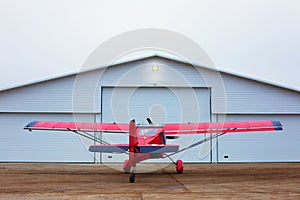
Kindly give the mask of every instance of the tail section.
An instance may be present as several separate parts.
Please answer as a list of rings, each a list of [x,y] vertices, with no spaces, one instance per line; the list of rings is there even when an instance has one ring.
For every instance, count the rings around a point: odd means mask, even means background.
[[[137,153],[135,149],[136,146],[137,148],[138,143],[137,132],[135,120],[131,120],[129,124],[129,152],[133,152]]]
[[[127,163],[127,167],[131,167],[135,166],[136,162],[135,155],[135,153],[139,153],[138,146],[137,130],[135,120],[131,120],[129,124],[129,159]]]

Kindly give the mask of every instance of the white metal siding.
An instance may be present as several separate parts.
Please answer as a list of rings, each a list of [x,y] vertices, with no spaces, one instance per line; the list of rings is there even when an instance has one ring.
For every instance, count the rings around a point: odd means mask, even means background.
[[[151,117],[155,123],[178,123],[197,122],[201,121],[205,122],[210,121],[210,96],[209,89],[205,88],[196,88],[192,89],[182,88],[148,88],[143,87],[138,89],[130,88],[103,88],[102,111],[102,121],[107,122],[128,123],[130,119],[136,119],[137,123],[146,123],[145,121],[146,117]],[[191,149],[182,154],[181,159],[186,162],[210,162],[210,152],[207,147],[199,146]],[[191,135],[182,137],[171,142],[175,144],[181,144],[181,148],[186,146],[205,137],[204,135]],[[114,143],[128,143],[128,135],[112,134],[104,138]],[[103,153],[102,162],[111,162],[122,161],[128,157],[126,155],[104,154]],[[199,113],[193,101],[193,98],[199,106]],[[194,97],[190,96],[191,92],[194,93]],[[161,160],[157,160],[154,162],[161,162]]]
[[[0,92],[0,112],[34,112],[36,111],[41,112],[66,112],[72,110],[72,97],[73,85],[74,77],[65,77],[65,78],[39,83],[5,91]]]
[[[119,122],[128,123],[131,118],[135,118],[139,122],[143,122],[149,113],[149,107],[153,109],[152,117],[154,121],[159,122],[163,121],[168,122],[205,121],[210,121],[210,106],[214,115],[229,113],[226,121],[257,119],[267,119],[282,120],[284,127],[284,132],[264,133],[230,134],[219,138],[218,148],[213,150],[214,162],[216,157],[221,162],[232,162],[299,161],[299,138],[297,128],[300,117],[300,93],[294,91],[232,75],[223,72],[221,84],[218,72],[198,67],[197,69],[188,64],[157,57],[153,57],[95,70],[88,72],[63,77],[12,89],[0,91],[0,123],[2,127],[0,131],[0,161],[65,161],[88,162],[93,161],[93,156],[85,148],[90,144],[86,141],[82,142],[77,136],[68,133],[38,132],[29,133],[22,130],[23,126],[31,120],[73,121],[72,112],[91,113],[86,115],[76,114],[77,121],[101,121],[100,111],[102,102],[103,115],[101,119],[105,122]],[[186,92],[185,88],[195,88],[201,112],[198,117],[193,114],[194,109],[185,103],[183,107],[184,113],[178,107],[179,101],[165,88],[172,88],[178,92],[177,96],[183,97],[184,101],[188,101],[185,97]],[[102,86],[111,86],[125,89],[118,91],[126,95],[130,88],[142,87],[132,94],[128,102],[118,103],[113,105],[118,117],[114,119],[111,111],[112,88],[104,88],[102,98],[100,91]],[[199,158],[199,149],[194,148],[182,155],[184,161],[193,162],[208,162],[210,157]],[[124,142],[128,136],[119,137],[114,142]],[[151,71],[154,65],[160,66],[158,72]],[[160,104],[164,106],[165,112],[162,113]],[[179,118],[183,114],[185,119]],[[224,97],[223,86],[226,92]],[[210,94],[212,105],[210,105]],[[228,158],[224,158],[227,154]]]
[[[79,112],[88,113],[97,113],[100,109],[99,90],[97,89],[99,76],[99,70],[80,74],[77,76],[73,75],[58,79],[51,80],[22,87],[3,91],[0,92],[0,112],[7,112],[11,113],[16,112],[33,112],[46,113],[44,112],[67,113]]]
[[[275,114],[300,114],[300,96],[299,92],[297,92],[266,84],[226,74],[222,74],[223,81],[225,86],[226,94],[226,113],[231,114]],[[218,110],[214,109],[214,113],[218,113]],[[214,105],[214,99],[213,101],[213,107]]]
[[[94,162],[93,154],[87,151],[88,143],[78,136],[70,132],[36,131],[31,132],[23,130],[23,128],[28,122],[36,120],[53,121],[73,121],[73,118],[71,114],[0,114],[0,122],[1,126],[0,135],[0,161],[3,162]],[[94,118],[92,115],[86,115],[81,117],[88,121]]]
[[[151,58],[149,59],[127,63],[123,65],[119,65],[111,67],[107,67],[101,79],[101,85],[110,86],[158,86],[181,87],[208,87],[208,85],[195,67],[183,63],[157,58]],[[152,71],[152,66],[158,66],[160,70],[156,71]]]
[[[273,120],[278,120],[282,122],[283,126],[283,131],[266,132],[248,133],[234,133],[223,136],[220,137],[218,141],[218,161],[221,162],[300,162],[300,136],[299,127],[300,115],[226,115],[226,121],[262,120],[268,119]],[[228,155],[228,158],[223,157]]]

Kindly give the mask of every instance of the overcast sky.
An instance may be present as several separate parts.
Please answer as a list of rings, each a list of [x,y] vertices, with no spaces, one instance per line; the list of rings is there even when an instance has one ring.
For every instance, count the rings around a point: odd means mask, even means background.
[[[167,29],[183,34],[198,43],[208,54],[213,60],[217,68],[226,70],[262,79],[295,88],[300,89],[300,1],[296,0],[208,0],[198,1],[174,0],[166,1],[154,0],[144,1],[114,0],[110,1],[42,0],[0,0],[0,46],[1,58],[0,89],[73,71],[79,69],[91,52],[105,41],[117,35],[127,31],[143,28],[154,28]]]

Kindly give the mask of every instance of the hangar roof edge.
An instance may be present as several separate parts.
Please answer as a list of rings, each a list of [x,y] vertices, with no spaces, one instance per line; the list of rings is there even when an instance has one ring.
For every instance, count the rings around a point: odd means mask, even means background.
[[[173,61],[179,62],[192,65],[198,67],[210,70],[212,70],[231,75],[251,80],[281,88],[291,90],[296,92],[300,92],[300,89],[276,83],[270,81],[264,80],[254,77],[249,76],[235,72],[230,71],[217,68],[217,67],[214,68],[210,66],[208,66],[202,63],[190,62],[186,62],[188,61],[172,56],[159,54],[155,53],[156,54],[143,55],[143,56],[126,59],[116,62],[110,65],[111,64],[105,64],[87,68],[88,69],[74,71],[54,76],[42,78],[42,79],[32,81],[28,82],[22,83],[18,85],[1,88],[0,87],[0,92],[17,88],[23,87],[34,84],[66,77],[95,70],[100,69],[106,67],[110,67],[131,62],[134,62],[140,60],[152,58],[156,57],[166,59]]]

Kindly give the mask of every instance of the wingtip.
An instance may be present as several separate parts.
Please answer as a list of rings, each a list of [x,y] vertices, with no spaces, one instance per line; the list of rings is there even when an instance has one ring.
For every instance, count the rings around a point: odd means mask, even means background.
[[[275,130],[283,130],[283,129],[282,125],[280,121],[272,121],[273,125]]]
[[[24,128],[26,130],[32,131],[31,130],[31,128],[34,127],[35,124],[39,122],[37,121],[32,121],[28,123]]]

